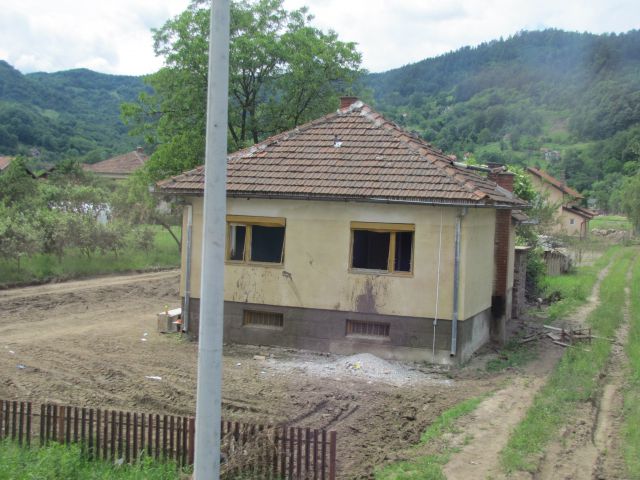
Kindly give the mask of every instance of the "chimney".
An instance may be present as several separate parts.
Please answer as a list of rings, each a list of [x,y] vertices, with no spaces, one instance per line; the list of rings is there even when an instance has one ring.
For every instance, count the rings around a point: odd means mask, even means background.
[[[340,99],[340,109],[345,109],[349,107],[358,100],[358,97],[352,96],[342,96]]]
[[[494,280],[492,300],[492,320],[490,328],[492,339],[503,345],[506,340],[506,323],[511,319],[511,301],[512,285],[509,285],[509,269],[513,270],[514,245],[513,240],[514,233],[512,229],[511,209],[496,209],[496,216],[494,250]],[[490,172],[487,178],[509,192],[513,192],[515,174],[507,171],[506,166],[495,164],[489,164]]]
[[[511,172],[507,171],[505,166],[496,164],[489,163],[488,165],[491,170],[488,175],[488,179],[494,182],[501,187],[509,191],[509,192],[513,192],[514,186],[514,182],[515,174]]]

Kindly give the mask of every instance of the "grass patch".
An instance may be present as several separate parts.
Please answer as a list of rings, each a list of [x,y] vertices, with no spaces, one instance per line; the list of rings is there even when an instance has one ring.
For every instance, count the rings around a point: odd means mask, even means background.
[[[102,461],[90,461],[82,455],[80,448],[76,445],[66,446],[55,444],[39,448],[22,448],[13,442],[6,441],[0,442],[0,480],[103,480],[174,480],[180,478],[180,474],[174,463],[158,463],[148,458],[136,465],[126,465],[118,466]]]
[[[60,261],[55,255],[47,254],[37,254],[21,260],[19,269],[16,262],[0,260],[0,286],[4,285],[21,284],[54,280],[63,280],[105,274],[176,267],[180,265],[180,255],[176,243],[167,231],[161,227],[154,225],[155,235],[153,247],[147,252],[130,247],[125,248],[116,256],[113,252],[103,253],[96,252],[90,259],[77,250],[70,250]]]
[[[618,253],[621,247],[615,246],[605,251],[593,265],[580,267],[570,273],[562,275],[545,277],[543,284],[544,298],[557,297],[561,300],[559,300],[551,304],[547,310],[548,317],[552,322],[565,317],[586,302],[598,277],[599,272],[610,262],[613,256]]]
[[[487,362],[485,368],[487,371],[492,373],[499,372],[508,368],[516,368],[524,365],[537,357],[538,353],[535,346],[531,345],[518,343],[517,339],[511,339],[498,353],[498,358],[492,359]]]
[[[441,453],[428,455],[409,461],[397,462],[375,471],[375,480],[446,480],[441,467],[447,463],[454,449],[447,446]],[[428,444],[439,438],[444,434],[454,431],[454,424],[457,419],[474,411],[486,396],[481,396],[468,399],[443,412],[429,427],[421,436],[418,446]]]
[[[543,451],[550,440],[555,437],[559,428],[574,411],[579,403],[594,399],[598,389],[598,377],[605,367],[611,350],[611,343],[606,340],[593,340],[591,344],[581,344],[567,349],[563,357],[552,373],[547,383],[536,396],[532,405],[522,422],[518,425],[510,437],[507,445],[501,453],[501,462],[507,473],[519,470],[535,472],[538,468]],[[621,321],[625,299],[624,287],[626,283],[626,274],[633,251],[627,249],[615,260],[608,275],[602,283],[600,291],[601,303],[587,319],[595,334],[604,337],[612,337]]]
[[[616,216],[614,215],[606,216],[598,216],[589,221],[589,230],[598,229],[607,229],[622,230],[627,231],[632,228],[631,224],[627,218],[623,216]]]
[[[629,364],[628,371],[628,384],[624,396],[624,409],[622,433],[624,441],[623,453],[628,474],[628,478],[640,478],[640,430],[638,426],[640,422],[640,259],[636,259],[631,285],[631,298],[630,325],[626,350]]]

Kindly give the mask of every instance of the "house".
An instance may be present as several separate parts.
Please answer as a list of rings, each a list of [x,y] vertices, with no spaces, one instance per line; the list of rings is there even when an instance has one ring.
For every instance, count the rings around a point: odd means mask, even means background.
[[[13,157],[5,156],[0,156],[0,173],[7,169],[13,159]]]
[[[586,238],[589,232],[588,223],[596,214],[590,210],[579,205],[578,204],[584,197],[577,191],[569,187],[563,182],[553,177],[544,171],[533,167],[527,167],[527,171],[535,189],[539,192],[547,196],[547,201],[557,206],[557,224],[554,229],[554,233],[578,236],[581,238]]]
[[[343,97],[340,110],[228,156],[224,335],[227,342],[278,345],[339,353],[369,352],[387,358],[453,363],[463,361],[492,337],[501,340],[511,309],[514,244],[512,209],[525,205],[512,194],[513,173],[461,165],[419,138],[401,129],[355,98]],[[203,166],[158,183],[158,192],[182,196],[186,204],[184,212],[181,289],[185,329],[195,336],[198,330],[200,289],[204,174]]]
[[[91,172],[99,176],[116,180],[122,180],[126,178],[138,169],[144,165],[148,158],[142,147],[137,147],[136,150],[110,158],[106,160],[92,164],[83,164],[83,170]]]

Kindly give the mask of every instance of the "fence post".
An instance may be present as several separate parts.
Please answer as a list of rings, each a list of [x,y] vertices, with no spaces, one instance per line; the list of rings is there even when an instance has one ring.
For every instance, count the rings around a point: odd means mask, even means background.
[[[336,480],[336,462],[337,440],[337,434],[335,431],[331,431],[330,436],[329,471],[329,480]]]
[[[28,401],[27,406],[27,417],[26,438],[26,443],[27,447],[30,447],[31,443],[31,439],[32,417],[32,403]]]
[[[195,417],[191,417],[189,420],[189,431],[188,436],[189,434],[188,455],[188,464],[193,465],[194,459],[195,447],[194,442],[195,444]]]

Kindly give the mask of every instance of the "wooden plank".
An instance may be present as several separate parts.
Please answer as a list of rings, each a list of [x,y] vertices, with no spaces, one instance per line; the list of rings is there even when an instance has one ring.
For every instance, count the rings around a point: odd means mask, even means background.
[[[46,423],[46,436],[45,443],[47,443],[53,438],[55,427],[55,423],[54,418],[55,414],[55,410],[52,405],[48,404],[47,406]]]
[[[133,444],[132,457],[134,462],[137,461],[138,457],[138,415],[134,411],[133,416]]]
[[[131,413],[127,411],[126,415],[125,434],[125,462],[129,465],[131,458],[130,454],[131,448]]]
[[[337,450],[337,433],[334,431],[330,431],[330,441],[329,464],[329,480],[336,480],[336,472]]]
[[[160,415],[156,413],[155,420],[155,453],[154,457],[158,460],[160,453]]]
[[[17,434],[17,401],[13,401],[12,404],[12,412],[11,417],[12,421],[11,428],[11,439],[15,441]]]
[[[302,470],[302,444],[303,442],[302,429],[298,427],[297,432],[297,460],[296,464],[297,468],[296,470],[297,478],[301,478]]]
[[[192,416],[189,420],[189,442],[188,449],[189,447],[188,464],[192,466],[194,462],[195,444],[194,446],[195,440],[195,420]]]
[[[25,409],[24,402],[20,402],[19,405],[19,411],[18,438],[18,443],[21,447],[23,442],[24,428],[25,417],[24,415],[25,411],[23,410]]]
[[[31,402],[27,402],[27,410],[26,415],[27,413],[26,422],[27,422],[26,427],[26,446],[29,447],[31,446],[31,440],[32,418],[32,404]]]
[[[162,421],[163,426],[162,431],[163,429],[162,440],[162,456],[163,460],[167,460],[167,449],[168,423],[168,419],[167,415],[164,415],[163,418],[163,423]]]
[[[40,409],[40,444],[42,447],[45,443],[45,433],[46,419],[45,421],[46,415],[46,406],[43,404],[41,404]],[[1,422],[1,417],[0,420]]]
[[[181,466],[182,450],[181,446],[182,434],[182,420],[179,416],[175,419],[176,423],[176,428],[175,451],[175,459],[177,466]]]
[[[58,409],[56,405],[51,405],[52,416],[51,418],[52,430],[50,439],[56,441],[58,440]]]
[[[94,409],[90,407],[88,414],[88,450],[89,458],[94,459],[93,436]],[[96,449],[99,450],[99,421],[100,423],[99,414],[99,409],[98,412],[97,424],[96,433],[97,431],[96,438]]]
[[[71,433],[72,417],[71,419],[72,413],[72,407],[68,405],[65,409],[65,444],[68,445],[71,443]]]
[[[141,453],[145,451],[145,414],[143,413],[144,414],[140,414],[140,449],[138,453],[138,457],[139,459]]]
[[[305,472],[308,476],[308,474],[310,470],[310,444],[311,446],[310,428],[306,428],[305,433]]]
[[[175,433],[175,419],[173,415],[171,415],[169,421],[169,458],[171,459],[175,459],[174,437]]]
[[[287,439],[287,430],[286,426],[283,426],[282,429],[281,443],[280,454],[280,473],[283,478],[286,473]]]
[[[188,420],[185,416],[182,419],[182,455],[181,466],[186,466],[187,462],[188,446]]]
[[[152,451],[153,445],[152,441],[153,437],[153,416],[150,414],[147,415],[148,424],[147,439],[148,437],[147,446],[147,452],[149,457],[151,458],[152,456]]]
[[[288,469],[289,479],[293,478],[294,471],[295,449],[294,451],[295,446],[294,441],[295,443],[295,430],[292,426],[289,429],[289,465]]]
[[[317,480],[318,476],[318,430],[314,428],[313,435],[313,441],[314,445],[313,454],[313,473],[314,475],[312,479]]]
[[[66,410],[64,406],[58,406],[58,435],[56,439],[59,443],[64,443],[65,437],[65,412]]]
[[[117,457],[118,459],[122,459],[124,453],[123,449],[124,423],[124,415],[122,411],[118,411],[118,434]]]
[[[109,411],[105,410],[103,413],[103,449],[102,447],[103,453],[103,459],[107,461],[108,455],[108,448],[109,438],[108,434],[109,426]]]
[[[322,432],[321,456],[322,460],[322,467],[321,474],[322,472],[321,478],[322,480],[326,480],[326,442],[327,444],[326,435],[326,430],[323,429]]]
[[[111,434],[110,443],[111,441],[110,450],[110,457],[111,461],[115,461],[116,447],[116,439],[117,427],[116,425],[117,415],[116,411],[111,410],[111,424],[110,426],[111,430]]]
[[[278,446],[279,436],[278,427],[273,427],[274,435],[274,439],[273,443],[274,447],[273,449],[272,464],[272,476],[277,479],[278,461]]]
[[[73,441],[74,443],[78,443],[79,433],[79,411],[78,407],[74,407],[73,412]]]
[[[86,430],[87,410],[84,406],[81,410],[81,430],[80,434],[81,438],[82,451],[86,454],[87,450],[86,449]]]

